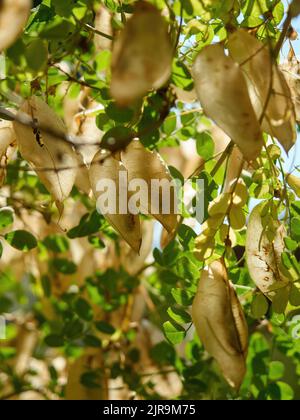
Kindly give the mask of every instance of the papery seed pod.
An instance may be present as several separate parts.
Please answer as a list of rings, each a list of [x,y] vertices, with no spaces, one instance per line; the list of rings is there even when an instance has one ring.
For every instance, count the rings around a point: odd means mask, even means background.
[[[111,156],[104,158],[100,150],[95,156],[91,164],[89,172],[92,189],[97,201],[97,207],[107,220],[133,249],[135,252],[139,253],[142,240],[139,216],[130,213],[128,207],[128,201],[130,198],[130,194],[128,191],[127,179],[128,175],[126,169],[123,164]],[[107,191],[104,190],[107,186]]]
[[[253,209],[249,219],[247,230],[246,247],[246,257],[249,273],[256,285],[271,301],[277,293],[271,290],[275,284],[280,283],[284,286],[288,283],[280,271],[282,253],[284,252],[285,246],[284,239],[286,236],[285,226],[276,221],[276,232],[274,241],[271,241],[268,237],[264,228],[261,214],[265,203],[261,203]]]
[[[288,62],[283,63],[280,68],[284,75],[291,92],[291,97],[295,108],[296,118],[297,122],[300,123],[300,64],[297,58],[293,55]]]
[[[111,96],[121,105],[127,105],[140,98],[152,89],[158,89],[166,83],[171,74],[171,66],[173,54],[173,50],[168,31],[168,27],[166,22],[156,7],[145,1],[138,1],[136,4],[134,14],[127,22],[113,46],[112,65]]]
[[[16,40],[22,32],[26,24],[30,11],[32,4],[32,0],[2,0],[0,3],[0,52],[12,45]]]
[[[239,301],[231,283],[229,282],[227,272],[225,267],[223,261],[219,260],[212,263],[202,274],[192,308],[192,317],[199,337],[206,350],[217,362],[225,378],[230,385],[238,390],[240,387],[246,372],[246,361],[248,345],[248,330],[246,321]]]
[[[128,172],[128,176],[129,182],[141,181],[145,183],[145,188],[141,188],[138,192],[141,198],[140,202],[141,206],[141,213],[150,214],[160,222],[165,228],[170,233],[174,231],[177,225],[177,207],[176,190],[169,171],[166,165],[158,153],[154,151],[153,152],[146,149],[139,140],[133,140],[121,154],[121,159]]]
[[[78,163],[77,156],[72,146],[61,138],[65,136],[66,130],[63,122],[59,117],[43,100],[38,97],[33,96],[24,102],[19,111],[31,117],[37,126],[53,132],[52,135],[38,128],[34,129],[17,121],[13,123],[16,134],[18,148],[23,158],[29,162],[38,175],[41,181],[52,195],[56,203],[60,206],[64,200],[68,197],[73,187],[75,181]]]
[[[295,142],[296,136],[295,111],[291,96],[291,92],[282,73],[278,67],[273,61],[268,45],[261,42],[244,30],[240,29],[229,36],[228,47],[231,57],[238,63],[239,63],[247,81],[251,100],[258,119],[261,120],[263,130],[270,135],[278,139],[285,149],[287,153]]]
[[[291,174],[289,174],[286,176],[286,180],[289,186],[291,187],[298,197],[300,197],[300,178],[297,177]]]
[[[257,158],[260,153],[263,144],[260,126],[250,100],[246,83],[242,73],[239,67],[230,57],[226,56],[223,48],[220,44],[216,44],[205,47],[198,55],[194,63],[192,71],[197,94],[206,115],[214,121],[236,144],[240,148],[246,160],[253,160]]]

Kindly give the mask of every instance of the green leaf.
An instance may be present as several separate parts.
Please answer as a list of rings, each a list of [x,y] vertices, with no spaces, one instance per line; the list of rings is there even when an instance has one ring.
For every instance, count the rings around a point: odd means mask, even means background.
[[[79,317],[86,321],[91,321],[93,318],[93,311],[91,306],[85,299],[81,298],[79,298],[75,303],[75,307],[74,307],[76,312]]]
[[[65,237],[61,235],[48,235],[43,241],[43,243],[47,248],[56,253],[63,253],[69,250],[69,243],[66,237]]]
[[[37,247],[37,241],[35,237],[33,235],[26,231],[22,230],[18,230],[9,233],[5,235],[5,238],[8,243],[13,247],[19,250],[24,252],[29,251]]]
[[[163,324],[163,326],[164,334],[171,344],[176,345],[181,343],[184,339],[186,335],[186,330],[185,332],[184,328],[177,324],[172,323],[168,321]]]
[[[118,107],[115,103],[111,102],[105,109],[105,111],[108,117],[118,123],[127,123],[131,121],[134,115],[134,113],[133,109],[129,108],[122,108]]]
[[[71,239],[80,238],[84,237],[98,233],[102,226],[104,221],[104,219],[96,210],[89,214],[85,214],[80,221],[79,225],[71,229],[67,234],[67,236]]]
[[[293,239],[297,240],[295,241],[300,241],[300,218],[296,217],[294,217],[291,222],[291,228]]]
[[[177,288],[178,289],[174,288],[171,291],[171,293],[175,301],[178,305],[184,306],[186,307],[191,305],[193,301],[194,297],[195,296],[191,293],[187,291]]]
[[[69,339],[73,340],[74,339],[80,338],[83,332],[84,328],[84,326],[82,322],[78,319],[73,319],[65,324],[63,332],[65,336]]]
[[[107,132],[105,134],[102,139],[101,144],[102,148],[113,152],[118,151],[125,148],[132,140],[136,135],[136,134],[132,129],[122,126],[118,126],[111,129]]]
[[[55,334],[51,334],[44,338],[46,339],[44,340],[47,346],[55,348],[60,347],[62,347],[64,344],[64,340],[62,336]]]
[[[177,118],[175,113],[173,111],[165,120],[162,126],[162,131],[168,136],[169,136],[175,131],[177,123]]]
[[[44,293],[44,294],[46,297],[50,297],[51,295],[51,283],[50,279],[47,275],[43,275],[41,278],[41,283]]]
[[[101,348],[102,344],[100,339],[93,335],[88,335],[84,337],[84,342],[87,347],[100,348]]]
[[[3,208],[3,209],[0,210],[0,229],[6,228],[12,224],[14,220],[14,215],[12,210]]]
[[[208,132],[204,132],[202,133],[198,133],[196,136],[196,143],[197,153],[206,160],[207,160],[213,157],[214,153],[214,142],[211,136]]]
[[[43,70],[47,63],[48,55],[48,50],[47,43],[41,39],[37,39],[33,41],[27,46],[25,53],[26,60],[30,69],[34,70],[36,72]]]
[[[294,251],[298,248],[298,243],[290,238],[286,237],[287,238],[284,238],[286,248],[289,250],[293,252]]]
[[[10,309],[13,304],[12,300],[6,296],[1,296],[0,299],[0,314],[2,313],[6,313],[10,311]]]
[[[298,306],[300,306],[300,290],[294,283],[291,287],[289,298],[290,304],[297,307]]]
[[[95,325],[96,329],[101,332],[108,335],[113,335],[115,332],[115,328],[111,325],[108,323],[104,321],[99,321],[95,323]]]
[[[102,386],[101,379],[101,374],[98,369],[97,371],[89,371],[82,374],[80,378],[80,383],[85,387],[91,389],[96,389],[101,387]]]
[[[104,249],[106,246],[104,242],[97,236],[89,236],[88,238],[88,242],[96,249]]]
[[[181,324],[185,324],[191,322],[191,317],[184,309],[176,307],[173,306],[168,308],[167,312],[171,319],[175,321],[176,323]]]
[[[251,306],[251,311],[252,315],[255,319],[259,319],[263,317],[267,312],[269,308],[269,303],[266,297],[261,293],[254,295],[254,297]]]
[[[77,267],[75,263],[66,259],[57,259],[59,258],[52,260],[53,266],[58,272],[59,272],[65,275],[68,275],[73,274],[77,271]]]
[[[275,381],[281,379],[283,376],[285,371],[285,367],[283,363],[278,361],[272,361],[269,365],[269,376],[270,380]]]
[[[179,61],[174,61],[172,71],[172,82],[177,86],[188,91],[193,89],[193,81],[190,73],[186,65],[178,60]]]

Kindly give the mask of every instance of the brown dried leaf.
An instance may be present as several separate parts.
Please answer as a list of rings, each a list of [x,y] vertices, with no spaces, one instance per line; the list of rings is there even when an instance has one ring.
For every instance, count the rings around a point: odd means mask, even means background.
[[[230,385],[236,389],[239,389],[246,373],[246,362],[248,343],[248,330],[245,318],[239,301],[231,283],[229,282],[226,269],[222,260],[212,262],[207,271],[203,271],[198,288],[198,290],[192,306],[192,317],[199,337],[208,353],[210,353],[216,360],[225,378]]]

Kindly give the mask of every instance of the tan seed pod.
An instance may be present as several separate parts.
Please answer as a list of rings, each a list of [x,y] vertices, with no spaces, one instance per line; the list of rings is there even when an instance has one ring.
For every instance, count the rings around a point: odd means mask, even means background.
[[[276,293],[270,290],[274,284],[280,282],[284,285],[286,281],[280,272],[281,256],[285,248],[284,238],[286,237],[286,232],[284,225],[280,225],[277,221],[277,229],[275,238],[273,242],[268,239],[263,226],[261,214],[263,209],[264,203],[262,203],[254,208],[250,216],[247,230],[246,245],[246,257],[249,273],[256,285],[268,298],[272,300]]]
[[[240,149],[247,160],[253,160],[257,158],[260,153],[263,144],[260,126],[250,100],[246,83],[243,75],[239,67],[230,57],[226,56],[223,48],[220,44],[216,44],[205,47],[197,57],[194,63],[192,72],[198,97],[206,115],[214,121],[236,144]]]
[[[139,253],[142,240],[139,216],[137,215],[130,214],[128,210],[128,200],[130,196],[126,185],[126,191],[120,183],[120,173],[127,178],[128,175],[126,169],[123,164],[111,156],[107,157],[104,160],[101,150],[95,156],[91,164],[89,172],[91,186],[95,197],[100,210],[103,212],[103,193],[107,193],[104,191],[100,191],[98,183],[103,181],[106,183],[108,180],[115,189],[115,197],[109,195],[108,200],[112,200],[112,208],[104,209],[106,210],[104,215],[107,220],[122,237],[133,249],[135,252]],[[107,203],[105,204],[108,206],[111,204]],[[122,208],[122,213],[120,210]]]
[[[295,107],[296,119],[299,124],[300,120],[300,64],[298,60],[294,55],[288,62],[283,63],[280,67],[284,75],[291,92],[293,102]]]
[[[13,44],[22,32],[27,22],[32,4],[32,0],[2,0],[0,3],[0,52],[9,47]]]
[[[112,65],[111,96],[121,105],[127,105],[140,98],[152,89],[158,89],[166,83],[171,74],[171,67],[173,52],[172,46],[168,32],[168,27],[166,22],[156,7],[145,1],[138,1],[136,4],[134,14],[127,22],[113,46]]]
[[[296,135],[295,112],[290,90],[283,74],[278,67],[273,61],[268,45],[261,42],[244,30],[240,29],[229,36],[228,47],[231,57],[238,63],[239,63],[247,81],[251,100],[258,119],[262,119],[262,127],[265,132],[278,139],[285,149],[287,153],[294,144],[296,140]]]
[[[49,134],[41,130],[35,133],[33,129],[16,121],[13,124],[16,134],[18,148],[23,158],[29,162],[38,175],[41,181],[51,194],[58,207],[68,197],[73,187],[76,178],[78,162],[76,154],[71,145],[57,136],[64,136],[66,132],[64,124],[57,114],[39,97],[33,96],[24,102],[20,109],[21,112],[26,114],[35,120],[37,125],[58,134]]]
[[[141,211],[145,214],[150,214],[160,222],[165,228],[170,233],[174,231],[177,225],[177,211],[176,192],[172,185],[172,178],[166,165],[158,153],[154,151],[150,151],[145,148],[139,140],[133,140],[121,154],[121,159],[128,172],[128,178],[129,182],[136,180],[145,181],[147,188],[140,189],[139,193],[141,197]],[[163,187],[159,189],[158,194],[155,194],[155,188],[152,188],[153,184],[158,184]],[[163,207],[164,202],[166,205],[165,211]],[[164,188],[165,184],[166,190]],[[147,202],[148,206],[146,207]]]
[[[212,263],[207,270],[203,271],[199,284],[197,293],[192,306],[192,316],[196,329],[198,335],[206,350],[217,362],[225,378],[230,385],[238,390],[240,387],[246,372],[246,361],[248,345],[248,330],[246,321],[239,301],[231,283],[229,282],[227,272],[223,262],[219,260]]]

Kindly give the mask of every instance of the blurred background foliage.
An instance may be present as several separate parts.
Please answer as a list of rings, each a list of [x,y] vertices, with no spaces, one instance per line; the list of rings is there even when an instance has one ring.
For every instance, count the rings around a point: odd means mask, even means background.
[[[78,178],[61,220],[48,192],[20,155],[16,154],[8,163],[0,196],[1,257],[0,264],[0,314],[6,318],[7,338],[0,341],[0,398],[80,399],[121,398],[163,399],[168,398],[195,399],[256,399],[287,400],[300,398],[300,338],[295,332],[300,324],[297,307],[289,304],[285,313],[276,313],[251,280],[244,259],[246,228],[235,232],[231,244],[225,244],[221,234],[217,236],[215,252],[221,256],[226,248],[230,278],[235,285],[245,310],[250,331],[250,341],[247,376],[238,395],[223,380],[215,363],[204,350],[194,330],[189,312],[203,264],[193,256],[194,243],[199,227],[188,215],[180,227],[177,238],[165,246],[164,234],[156,223],[143,218],[144,244],[140,256],[136,256],[95,209],[95,203]],[[216,197],[224,179],[225,165],[211,176],[225,139],[203,114],[195,97],[190,69],[196,55],[205,45],[226,39],[231,26],[249,28],[261,39],[268,37],[273,44],[279,39],[286,4],[277,0],[156,0],[150,1],[161,10],[168,21],[174,42],[178,39],[170,83],[164,90],[150,93],[140,105],[119,109],[109,95],[111,42],[133,11],[134,0],[44,0],[35,2],[24,33],[4,54],[6,76],[0,82],[0,99],[6,107],[16,108],[19,99],[35,94],[42,95],[64,120],[70,132],[95,141],[115,127],[147,129],[141,140],[146,147],[158,150],[167,162],[173,175],[187,179],[199,166],[206,188],[206,218],[208,203]],[[256,199],[273,199],[274,187],[266,154],[263,154],[264,166],[256,176],[244,176],[251,197],[244,209],[246,216]],[[299,277],[300,203],[290,191],[291,230],[286,257]],[[19,231],[17,238],[9,233]]]

